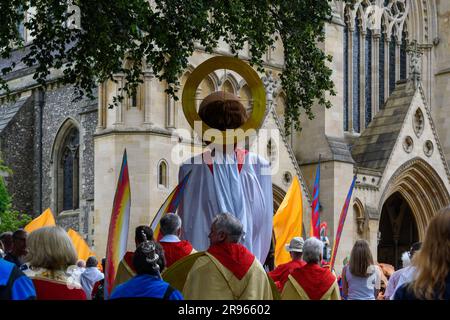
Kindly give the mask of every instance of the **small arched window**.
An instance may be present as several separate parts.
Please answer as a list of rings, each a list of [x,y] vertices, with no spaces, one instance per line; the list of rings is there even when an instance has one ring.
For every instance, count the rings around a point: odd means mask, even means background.
[[[168,169],[167,164],[165,160],[161,160],[158,166],[158,186],[166,188],[168,187]]]

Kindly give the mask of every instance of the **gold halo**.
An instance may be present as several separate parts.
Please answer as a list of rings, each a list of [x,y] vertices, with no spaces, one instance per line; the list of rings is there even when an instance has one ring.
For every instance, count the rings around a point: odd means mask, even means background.
[[[222,137],[227,144],[242,140],[245,138],[247,130],[252,129],[257,130],[262,124],[266,107],[266,95],[263,83],[256,71],[248,64],[241,60],[233,57],[218,56],[209,59],[200,64],[189,76],[183,88],[182,99],[183,112],[189,124],[194,130],[198,131],[194,124],[197,120],[202,123],[201,132],[197,132],[201,137],[205,137],[205,131],[213,129],[202,121],[196,109],[196,94],[198,87],[205,77],[214,71],[220,69],[228,69],[237,72],[246,82],[250,89],[253,100],[253,109],[250,118],[230,136],[230,132],[215,130],[222,133]],[[236,133],[236,139],[233,138]]]

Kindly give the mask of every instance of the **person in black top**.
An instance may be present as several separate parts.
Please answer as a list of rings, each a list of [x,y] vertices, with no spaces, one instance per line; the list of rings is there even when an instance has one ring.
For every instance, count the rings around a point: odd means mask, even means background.
[[[427,229],[426,235],[421,248],[414,256],[412,263],[416,270],[416,274],[415,279],[411,282],[400,286],[396,291],[394,296],[394,300],[450,300],[450,206],[439,212],[430,222]]]
[[[12,250],[6,254],[4,258],[5,260],[15,264],[16,266],[20,268],[22,266],[24,257],[27,253],[27,244],[26,244],[28,233],[20,228],[19,230],[15,231],[12,236],[13,243]]]

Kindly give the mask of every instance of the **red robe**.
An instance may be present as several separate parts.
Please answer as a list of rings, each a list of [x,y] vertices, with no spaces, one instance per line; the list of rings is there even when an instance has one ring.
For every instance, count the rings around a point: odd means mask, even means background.
[[[294,270],[291,275],[298,283],[303,289],[311,300],[319,300],[330,288],[334,283],[336,279],[334,275],[330,271],[328,268],[324,268],[314,263],[307,264],[299,269]]]
[[[306,264],[307,263],[302,260],[293,260],[289,262],[278,266],[272,271],[267,274],[272,278],[276,285],[279,291],[282,292],[283,289],[285,284],[288,279],[289,274],[291,274],[294,270],[295,269],[300,268],[306,265]]]
[[[185,240],[183,240],[179,242],[160,242],[164,250],[164,254],[166,262],[166,267],[168,268],[174,263],[184,257],[187,256],[192,253],[193,249],[193,248],[189,241]]]
[[[32,280],[35,287],[36,292],[37,300],[86,300],[86,294],[82,288],[70,288],[67,282],[57,280],[45,279],[39,278],[41,279],[34,278]]]

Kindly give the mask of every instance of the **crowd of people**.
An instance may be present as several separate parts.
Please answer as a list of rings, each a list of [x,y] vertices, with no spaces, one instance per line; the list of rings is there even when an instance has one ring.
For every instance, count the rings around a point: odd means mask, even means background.
[[[209,249],[198,253],[189,242],[180,239],[181,219],[175,214],[166,214],[160,221],[161,240],[154,239],[153,231],[147,226],[138,226],[135,231],[136,250],[125,254],[119,266],[112,291],[109,299],[135,298],[176,300],[189,299],[267,300],[278,298],[289,300],[373,300],[450,299],[450,206],[436,214],[430,222],[423,242],[413,244],[410,250],[402,255],[403,268],[390,273],[385,272],[383,265],[375,262],[367,241],[357,239],[340,273],[330,269],[323,259],[323,242],[313,237],[306,239],[295,237],[285,246],[293,259],[267,273],[260,262],[241,242],[244,231],[241,222],[231,214],[223,213],[216,215],[211,225],[209,236]],[[63,228],[56,226],[37,229],[28,235],[24,230],[0,234],[0,299],[13,300],[33,299],[44,300],[104,300],[104,278],[105,258],[101,263],[93,256],[84,261],[79,260],[71,240]],[[165,280],[162,274],[168,267],[186,272],[183,286],[178,289]],[[176,267],[195,256],[191,266],[187,271]]]

